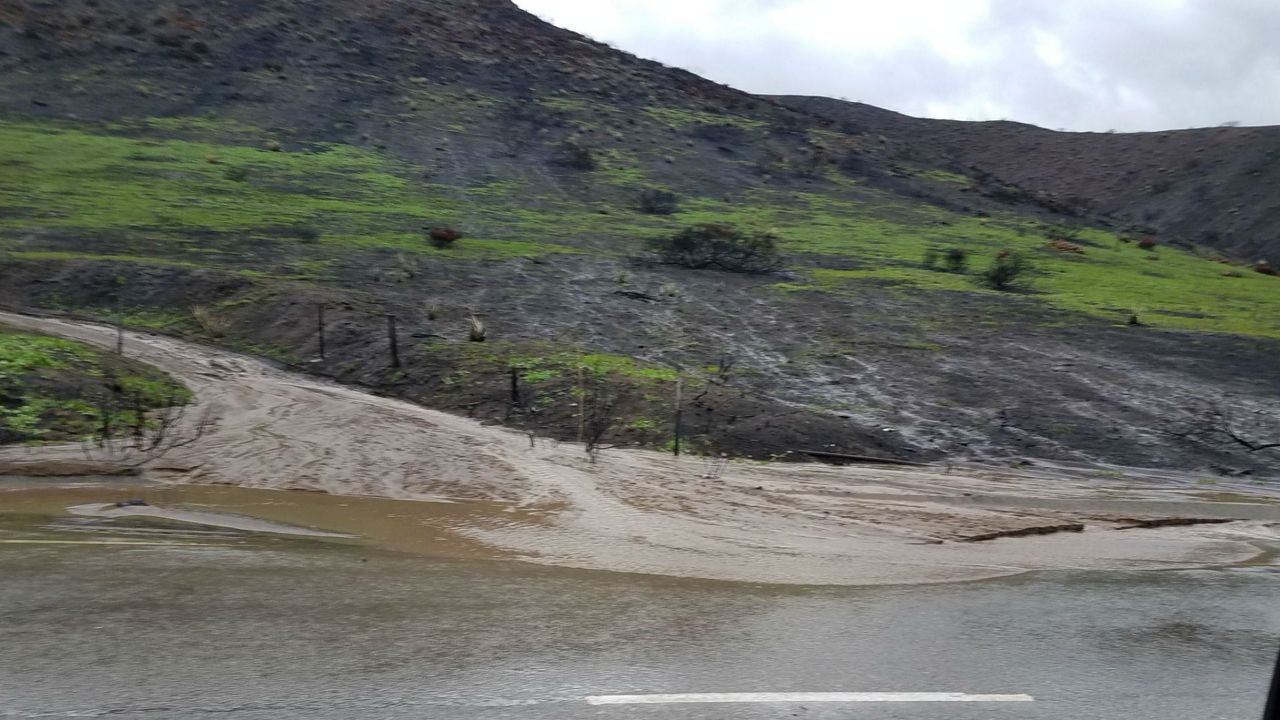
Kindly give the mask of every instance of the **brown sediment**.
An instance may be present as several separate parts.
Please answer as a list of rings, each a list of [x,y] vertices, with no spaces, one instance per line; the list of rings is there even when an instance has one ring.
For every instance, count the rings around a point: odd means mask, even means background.
[[[120,476],[138,476],[143,471],[139,468],[110,461],[80,461],[64,459],[46,459],[37,457],[29,459],[16,458],[0,459],[0,476],[47,477]],[[31,448],[28,452],[39,453],[38,448]]]
[[[1123,530],[1134,529],[1150,529],[1166,527],[1182,527],[1196,525],[1214,525],[1235,522],[1231,519],[1215,518],[1170,517],[1164,518],[1134,519],[1130,518],[1119,520],[1124,524],[1119,528]]]
[[[1264,522],[1280,505],[1254,505],[1250,521],[1225,527],[1185,527],[1159,533],[1126,533],[1107,525],[1079,533],[1080,520],[1104,512],[1134,518],[1137,509],[1114,510],[1117,480],[1002,470],[731,463],[720,477],[708,478],[704,460],[631,450],[608,451],[593,464],[578,445],[538,440],[532,448],[526,435],[281,371],[252,359],[163,337],[131,333],[128,344],[135,358],[156,365],[186,382],[198,400],[193,417],[209,412],[214,423],[208,434],[144,468],[143,480],[169,485],[146,492],[182,494],[181,501],[147,500],[191,509],[195,493],[309,490],[313,493],[267,493],[252,501],[209,500],[216,510],[361,536],[391,550],[472,557],[507,557],[550,565],[727,580],[808,584],[897,584],[970,580],[1048,568],[1171,567],[1230,563],[1256,556],[1256,543],[1280,539]],[[1192,480],[1181,495],[1153,483],[1124,485],[1125,497],[1162,506],[1149,517],[1195,517]],[[7,323],[112,347],[115,329],[65,321],[0,314]],[[0,460],[82,461],[79,447],[0,450]],[[122,499],[85,497],[83,487],[66,505]],[[1020,538],[1016,543],[977,542],[1001,537]],[[16,495],[0,494],[0,508]],[[937,539],[970,539],[937,545]]]
[[[1003,538],[1013,538],[1050,535],[1063,532],[1076,533],[1084,532],[1085,526],[1079,523],[1062,523],[1056,524],[1034,526],[1010,530],[997,531],[961,538],[959,542],[983,542]]]

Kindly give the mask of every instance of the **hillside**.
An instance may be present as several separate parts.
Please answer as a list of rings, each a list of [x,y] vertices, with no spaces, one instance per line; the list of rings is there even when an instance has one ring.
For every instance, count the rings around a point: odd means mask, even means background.
[[[1276,458],[1241,451],[1217,432],[1195,432],[1206,404],[1231,406],[1266,431],[1280,378],[1280,280],[1194,248],[1142,243],[1099,212],[1081,212],[1061,195],[1007,184],[912,137],[739,92],[551,27],[503,0],[175,3],[97,0],[87,2],[0,4],[0,299],[7,307],[60,311],[203,339],[444,409],[567,439],[583,435],[586,412],[606,407],[611,442],[665,447],[673,440],[676,386],[682,385],[686,449],[758,457],[802,457],[805,450],[884,454],[913,459],[1034,457],[1212,468],[1259,468]],[[654,263],[645,243],[696,223],[722,223],[779,236],[786,270],[755,276]],[[1011,253],[1034,268],[1016,293],[987,288],[979,273]],[[657,189],[679,198],[671,214],[644,212],[640,196]],[[455,228],[463,238],[440,248],[426,237],[430,228]],[[387,314],[396,317],[400,367],[388,356]],[[950,271],[925,256],[964,256]],[[316,328],[321,305],[327,337],[322,359]],[[473,342],[474,318],[485,325],[484,342]]]
[[[984,171],[1027,190],[1051,193],[1079,208],[1111,216],[1123,224],[1152,228],[1168,238],[1213,247],[1247,260],[1280,259],[1280,199],[1268,189],[1280,186],[1280,127],[1226,127],[1139,133],[1062,133],[1015,122],[967,122],[913,118],[868,105],[814,97],[778,97],[786,105],[834,120],[847,129],[880,134],[908,144],[931,161]]]

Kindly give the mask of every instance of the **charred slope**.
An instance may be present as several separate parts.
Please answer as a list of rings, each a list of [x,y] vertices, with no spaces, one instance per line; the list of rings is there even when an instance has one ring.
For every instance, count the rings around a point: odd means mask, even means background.
[[[1025,189],[967,167],[927,142],[756,98],[552,27],[500,0],[153,3],[136,0],[0,2],[0,304],[71,313],[231,346],[444,409],[572,440],[585,433],[583,401],[613,425],[613,442],[662,447],[673,440],[676,378],[683,378],[685,426],[695,449],[770,458],[810,450],[907,458],[1040,456],[1156,465],[1262,467],[1271,459],[1225,448],[1208,435],[1174,435],[1199,400],[1221,401],[1246,417],[1268,418],[1280,380],[1273,358],[1280,333],[1280,280],[1171,247],[1140,247],[1101,224],[1067,195]],[[646,254],[647,241],[704,222],[778,236],[787,269],[771,274],[730,273],[660,264]],[[1026,259],[1027,275],[1006,292],[990,289],[982,272],[1014,254]],[[674,194],[675,204],[657,213],[639,200],[653,189]],[[317,305],[327,308],[327,355],[318,358]],[[399,361],[388,358],[387,314],[399,322]],[[461,240],[436,246],[427,229]]]
[[[846,156],[857,143],[836,136],[819,149],[807,132],[833,123],[673,68],[639,58],[543,22],[507,0],[387,0],[359,4],[340,0],[157,4],[136,0],[10,0],[0,5],[0,111],[14,115],[96,122],[142,117],[209,116],[251,124],[285,143],[338,142],[384,150],[409,161],[433,165],[440,181],[461,184],[514,174],[510,166],[554,163],[558,146],[570,138],[597,151],[637,153],[658,180],[715,192],[758,182],[762,173],[778,183],[819,173]],[[862,150],[855,174],[884,174],[891,162],[881,147]]]
[[[1280,258],[1280,199],[1269,188],[1280,187],[1280,127],[1227,127],[1142,133],[1080,133],[1058,132],[1016,122],[966,122],[915,118],[862,104],[813,97],[783,97],[778,100],[792,107],[836,120],[848,131],[877,133],[907,143],[934,162],[979,169],[1025,189],[1053,193],[1075,206],[1107,214],[1126,224],[1152,227],[1169,236],[1215,248],[1249,260]]]

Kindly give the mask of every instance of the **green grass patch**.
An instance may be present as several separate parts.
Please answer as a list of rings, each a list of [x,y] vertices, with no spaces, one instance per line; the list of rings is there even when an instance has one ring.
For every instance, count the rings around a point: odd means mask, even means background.
[[[736,115],[706,112],[682,108],[668,107],[647,107],[644,112],[651,120],[668,127],[681,128],[696,125],[729,125],[747,130],[757,129],[764,126],[764,122]]]
[[[236,235],[272,234],[271,228],[324,228],[324,242],[330,246],[407,248],[427,245],[420,228],[454,217],[492,221],[503,240],[460,242],[457,256],[483,259],[560,252],[562,244],[529,237],[530,226],[549,226],[562,217],[550,209],[508,214],[494,199],[515,196],[519,189],[512,183],[472,197],[453,188],[411,181],[420,171],[370,151],[350,146],[321,144],[304,151],[278,152],[242,144],[170,139],[143,139],[64,125],[0,121],[0,205],[23,210],[0,220],[0,233],[15,233],[34,228],[92,234],[106,231],[158,238],[156,255],[184,262],[190,232]],[[207,254],[214,249],[207,240],[198,249]],[[47,252],[36,248],[14,248],[29,253]],[[57,259],[53,254],[31,259]]]
[[[91,437],[101,426],[103,407],[109,408],[114,423],[125,428],[136,421],[135,404],[145,410],[189,402],[191,394],[184,386],[157,370],[70,340],[0,328],[0,443],[56,441],[74,441]]]
[[[636,155],[606,150],[591,181],[565,190],[510,176],[466,189],[424,182],[422,169],[367,149],[326,143],[274,153],[253,129],[209,118],[155,118],[132,121],[111,129],[36,122],[0,122],[0,209],[0,237],[16,258],[32,260],[84,259],[185,266],[214,264],[251,273],[315,280],[335,257],[379,249],[414,253],[428,259],[484,261],[562,253],[626,256],[640,254],[647,239],[698,222],[726,222],[747,231],[774,231],[801,278],[772,286],[779,291],[853,292],[865,286],[986,293],[973,278],[1002,250],[1018,251],[1034,265],[1029,297],[1053,307],[1123,322],[1133,312],[1153,327],[1280,337],[1280,280],[1245,270],[1227,277],[1232,268],[1166,245],[1148,253],[1101,230],[1078,231],[1084,255],[1056,251],[1046,247],[1052,230],[1013,214],[979,219],[856,185],[819,184],[811,193],[756,188],[731,201],[683,196],[678,219],[633,213],[631,193],[651,184]],[[276,268],[244,267],[243,244],[256,238],[297,244],[297,263]],[[750,129],[761,123],[734,116],[663,107],[646,110],[649,120],[671,127],[723,123]],[[964,248],[970,276],[932,272],[921,265],[930,248]],[[422,228],[435,225],[457,226],[468,235],[448,249],[431,248]],[[49,232],[82,238],[79,253],[41,245],[40,237]],[[595,108],[566,97],[543,100],[565,113]],[[969,182],[962,175],[926,170],[920,176],[940,182]],[[487,109],[485,97],[462,97],[468,108]],[[813,270],[834,265],[850,270]]]
[[[928,206],[912,206],[870,195],[858,200],[813,193],[754,192],[738,206],[698,199],[685,202],[680,222],[725,222],[749,230],[769,230],[781,236],[781,245],[805,280],[776,283],[772,288],[783,292],[808,291],[844,292],[854,290],[862,283],[918,289],[988,293],[975,278],[1002,251],[1019,252],[1034,266],[1028,282],[1033,299],[1054,307],[1122,322],[1134,311],[1147,326],[1280,338],[1280,279],[1224,265],[1184,250],[1163,245],[1154,252],[1144,251],[1110,233],[1086,228],[1078,233],[1086,254],[1065,253],[1048,248],[1050,230],[1015,216],[969,217]],[[967,250],[969,275],[929,271],[922,266],[927,249],[954,247]],[[860,267],[852,270],[805,269],[809,255],[845,258]],[[1235,269],[1240,278],[1227,275]]]
[[[958,185],[968,185],[972,182],[969,177],[956,173],[940,170],[927,170],[916,173],[916,177],[937,182]]]
[[[145,265],[179,267],[191,268],[201,266],[197,263],[175,259],[130,255],[84,253],[65,251],[15,251],[8,254],[13,258],[36,261],[65,261],[69,260],[106,261]]]

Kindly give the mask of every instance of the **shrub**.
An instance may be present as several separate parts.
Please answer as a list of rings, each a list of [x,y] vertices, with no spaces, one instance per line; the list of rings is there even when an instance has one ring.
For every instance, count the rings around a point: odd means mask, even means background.
[[[1277,270],[1268,260],[1259,260],[1254,265],[1254,271],[1261,274],[1273,276],[1280,276],[1280,270]]]
[[[450,227],[434,227],[429,229],[428,235],[431,245],[437,248],[447,248],[463,236],[460,232]]]
[[[725,123],[704,123],[694,127],[691,132],[691,136],[710,142],[722,145],[741,145],[748,139],[745,130],[737,126]]]
[[[397,254],[395,258],[396,266],[392,273],[393,279],[397,282],[403,282],[415,278],[419,271],[419,261],[417,256],[408,255],[402,252]]]
[[[214,339],[223,337],[231,325],[226,319],[213,314],[212,310],[205,306],[196,306],[191,309],[192,317],[203,332]]]
[[[984,284],[991,289],[1002,291],[1010,291],[1016,288],[1025,275],[1031,268],[1020,255],[1006,251],[1001,251],[996,257],[990,266],[982,273],[981,278]]]
[[[944,251],[937,248],[930,248],[925,251],[923,258],[923,265],[926,269],[951,273],[962,274],[967,271],[968,257],[967,249],[959,248],[950,248]],[[941,259],[942,266],[938,267]]]
[[[1140,249],[1149,251],[1153,251],[1159,244],[1155,237],[1147,235],[1139,239],[1137,244]]]
[[[596,170],[597,164],[594,154],[590,148],[574,140],[566,140],[558,146],[552,156],[552,163],[567,168],[584,171]]]
[[[247,168],[243,166],[231,166],[226,169],[223,174],[224,178],[230,181],[237,182],[243,182],[248,178],[249,172]]]
[[[666,297],[676,299],[683,297],[683,291],[680,286],[673,283],[664,283],[659,289],[658,293],[660,297]]]
[[[767,273],[781,269],[783,261],[777,245],[778,238],[771,233],[745,234],[728,225],[712,224],[701,224],[686,228],[672,237],[656,238],[650,241],[650,247],[664,263],[678,265],[693,269],[711,269],[752,274]]]
[[[643,190],[639,196],[639,208],[641,212],[654,215],[670,215],[678,212],[678,197],[672,192],[655,188]]]
[[[944,268],[947,272],[961,274],[966,273],[968,260],[967,251],[962,248],[951,248],[944,254]]]
[[[924,253],[922,263],[925,268],[931,270],[936,270],[939,256],[939,251],[935,248],[927,248]]]
[[[321,233],[318,229],[312,226],[299,226],[288,227],[287,234],[303,242],[308,244],[316,242],[320,239]]]

